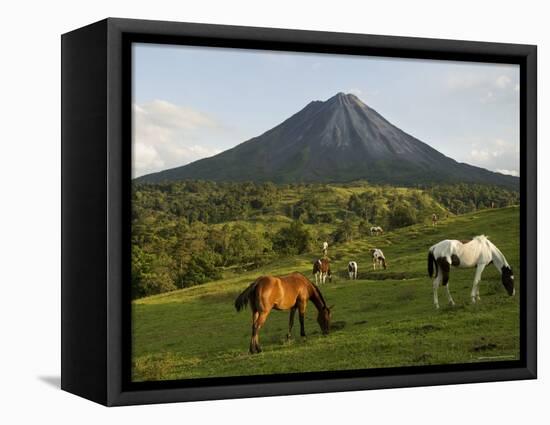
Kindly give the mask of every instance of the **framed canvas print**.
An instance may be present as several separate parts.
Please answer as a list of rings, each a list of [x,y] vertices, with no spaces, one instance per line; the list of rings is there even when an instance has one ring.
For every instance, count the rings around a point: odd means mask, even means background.
[[[118,19],[110,18],[62,36],[62,389],[107,405],[119,405],[536,378],[536,46]]]

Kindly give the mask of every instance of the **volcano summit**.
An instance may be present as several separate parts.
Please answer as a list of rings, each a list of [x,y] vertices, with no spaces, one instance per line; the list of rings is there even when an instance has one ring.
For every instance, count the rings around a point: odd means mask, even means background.
[[[302,182],[345,182],[362,179],[379,184],[406,185],[459,182],[492,184],[512,188],[519,187],[519,178],[493,172],[453,160],[396,127],[354,95],[339,93],[326,101],[313,101],[279,125],[260,135],[212,157],[199,160],[183,166],[139,177],[136,181],[153,183],[181,180],[246,181],[283,183]]]

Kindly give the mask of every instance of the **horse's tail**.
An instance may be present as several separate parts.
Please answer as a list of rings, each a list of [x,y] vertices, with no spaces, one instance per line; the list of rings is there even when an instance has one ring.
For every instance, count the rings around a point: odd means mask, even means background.
[[[246,308],[250,301],[251,301],[251,297],[255,294],[255,290],[258,282],[258,280],[257,280],[252,283],[239,295],[238,296],[235,301],[235,307],[237,311],[238,312]]]
[[[438,268],[437,263],[433,254],[432,250],[429,250],[428,259],[428,272],[430,277],[432,277],[434,273],[434,267],[435,269],[435,276],[433,277],[437,277],[438,272]]]

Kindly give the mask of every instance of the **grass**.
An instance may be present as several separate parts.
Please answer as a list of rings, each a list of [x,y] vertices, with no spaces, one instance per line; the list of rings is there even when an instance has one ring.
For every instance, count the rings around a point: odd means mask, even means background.
[[[260,334],[263,353],[252,356],[248,354],[251,320],[249,310],[236,314],[233,304],[235,297],[257,277],[263,274],[283,274],[297,270],[311,277],[311,264],[318,254],[313,254],[281,259],[252,272],[225,275],[222,280],[187,289],[136,300],[133,304],[133,379],[139,381],[372,368],[437,364],[466,363],[493,360],[511,360],[519,358],[519,207],[486,210],[442,220],[437,228],[425,225],[416,225],[375,237],[367,237],[342,245],[329,247],[334,279],[320,288],[329,305],[335,304],[331,334],[323,337],[315,320],[316,310],[310,303],[306,317],[307,339],[300,338],[297,319],[291,342],[286,341],[288,312],[272,312]],[[440,311],[433,308],[431,282],[426,273],[427,248],[438,241],[446,238],[466,239],[478,234],[486,234],[502,251],[515,269],[517,297],[509,298],[500,282],[498,272],[491,266],[485,270],[480,287],[481,303],[470,305],[469,296],[474,270],[452,269],[450,287],[457,305],[453,307],[447,306],[444,290],[440,291]],[[389,265],[387,270],[370,270],[369,248],[380,247],[385,253]],[[353,282],[346,279],[346,265],[351,259],[359,263],[359,279]]]

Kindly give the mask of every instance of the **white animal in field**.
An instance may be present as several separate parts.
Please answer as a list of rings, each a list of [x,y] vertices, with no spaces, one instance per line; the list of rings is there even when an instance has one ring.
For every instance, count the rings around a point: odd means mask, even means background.
[[[350,261],[348,264],[348,272],[350,280],[355,280],[357,279],[358,267],[357,263],[354,261]]]
[[[378,235],[383,234],[384,231],[383,230],[380,226],[372,226],[370,229],[371,236],[372,235]]]
[[[376,270],[376,266],[378,265],[380,269],[382,266],[385,270],[387,267],[386,260],[382,250],[378,249],[373,249],[372,248],[371,253],[373,264],[373,269]]]
[[[322,249],[323,255],[325,255],[326,257],[328,250],[328,242],[326,241],[324,242],[323,243]]]
[[[501,275],[501,281],[507,292],[511,296],[515,295],[513,270],[500,250],[484,235],[479,235],[469,241],[449,240],[444,240],[430,247],[428,257],[428,273],[431,278],[435,274],[433,282],[433,296],[435,308],[439,308],[438,293],[438,288],[441,283],[446,288],[449,304],[454,305],[455,303],[451,295],[449,287],[450,265],[461,268],[476,268],[472,289],[470,294],[472,303],[480,302],[479,287],[482,273],[485,267],[492,263]]]

